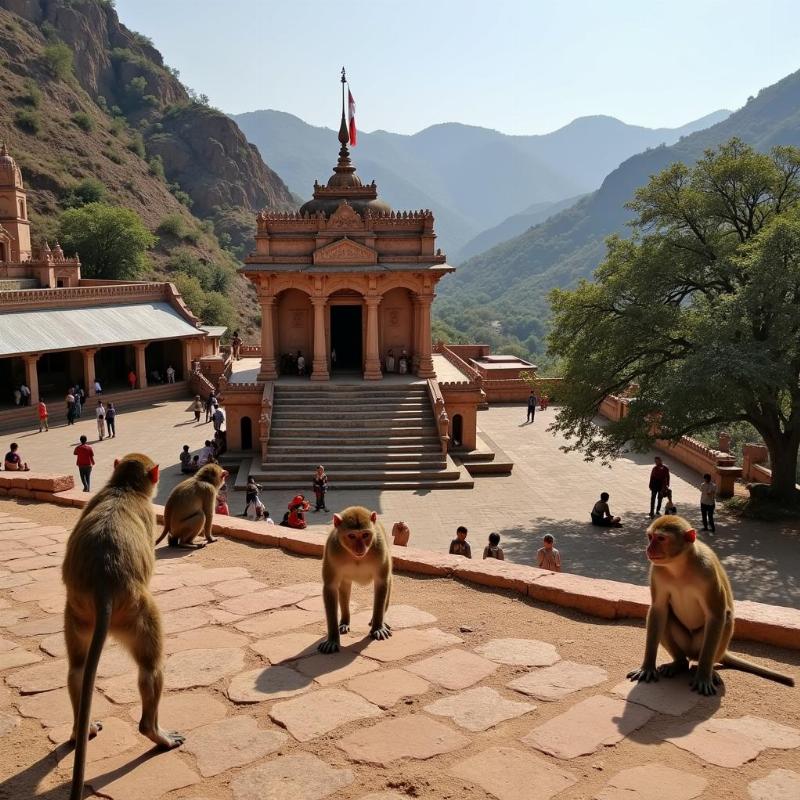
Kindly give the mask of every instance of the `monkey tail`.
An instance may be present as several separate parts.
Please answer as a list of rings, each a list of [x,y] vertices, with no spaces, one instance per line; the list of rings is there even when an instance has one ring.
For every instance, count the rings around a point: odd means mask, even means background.
[[[100,656],[109,631],[113,603],[110,595],[98,595],[95,602],[96,621],[93,635],[84,666],[83,682],[81,690],[76,731],[74,762],[70,800],[82,800],[85,775],[85,767],[88,744],[92,697]]]
[[[795,686],[795,681],[792,677],[776,671],[767,668],[726,652],[720,662],[724,666],[741,671],[759,676],[791,687]]]

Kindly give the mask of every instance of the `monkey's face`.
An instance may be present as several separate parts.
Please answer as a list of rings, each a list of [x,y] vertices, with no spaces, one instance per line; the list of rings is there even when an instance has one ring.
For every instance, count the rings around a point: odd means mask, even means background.
[[[648,544],[646,551],[647,557],[654,566],[664,566],[676,560],[687,548],[691,547],[696,539],[696,532],[686,521],[678,517],[664,517],[652,524],[647,530]]]
[[[373,533],[372,529],[353,530],[351,529],[344,529],[339,531],[339,541],[351,554],[355,559],[360,560],[368,553],[373,541]]]

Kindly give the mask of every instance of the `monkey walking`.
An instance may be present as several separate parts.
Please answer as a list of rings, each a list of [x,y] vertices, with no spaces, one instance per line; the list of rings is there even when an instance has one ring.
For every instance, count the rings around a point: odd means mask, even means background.
[[[213,462],[200,468],[194,475],[175,486],[168,497],[164,510],[164,529],[154,544],[158,545],[167,535],[169,546],[198,549],[216,541],[211,532],[218,491],[224,485],[229,473]],[[194,544],[194,539],[203,532],[206,542]]]
[[[642,666],[626,676],[633,681],[656,682],[660,676],[672,677],[689,669],[689,659],[698,660],[690,686],[702,695],[714,695],[721,679],[714,669],[715,663],[750,673],[791,686],[795,684],[793,678],[731,654],[727,649],[733,634],[734,624],[732,587],[723,566],[710,547],[696,539],[696,532],[686,520],[679,516],[667,515],[658,519],[649,526],[647,533],[649,542],[646,553],[651,565],[650,574],[651,604],[646,621],[646,647]],[[657,668],[656,661],[659,643],[669,652],[673,660]]]
[[[172,749],[185,741],[180,733],[163,731],[158,724],[158,709],[162,688],[163,635],[160,614],[148,587],[154,565],[153,541],[155,533],[155,519],[151,499],[158,480],[158,466],[144,454],[130,454],[117,461],[111,477],[105,487],[88,502],[68,540],[62,570],[66,591],[65,622],[64,629],[69,667],[68,688],[74,712],[74,723],[71,739],[76,745],[70,800],[82,800],[87,741],[102,729],[100,722],[90,722],[91,702],[99,659],[109,632],[128,649],[139,667],[138,683],[143,705],[139,731],[161,748]]]
[[[340,649],[340,634],[349,632],[350,618],[349,604],[352,581],[364,586],[374,581],[374,600],[370,635],[372,639],[383,640],[391,636],[391,628],[383,619],[389,604],[392,581],[392,560],[384,529],[375,512],[359,506],[351,506],[333,517],[334,526],[326,542],[322,564],[323,595],[327,624],[327,637],[317,648],[323,653],[334,653]],[[337,619],[337,601],[341,611],[341,618]]]

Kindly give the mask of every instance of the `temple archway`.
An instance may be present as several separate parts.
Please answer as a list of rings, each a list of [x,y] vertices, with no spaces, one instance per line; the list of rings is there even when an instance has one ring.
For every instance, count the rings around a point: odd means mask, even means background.
[[[241,449],[245,451],[253,449],[252,421],[249,416],[243,416],[240,421],[240,427]]]
[[[461,446],[463,439],[463,418],[461,414],[455,414],[452,419],[452,446]]]
[[[329,333],[330,351],[336,353],[336,361],[331,360],[331,368],[337,372],[346,371],[362,372],[364,360],[364,333],[365,319],[362,295],[353,290],[340,290],[329,297]]]

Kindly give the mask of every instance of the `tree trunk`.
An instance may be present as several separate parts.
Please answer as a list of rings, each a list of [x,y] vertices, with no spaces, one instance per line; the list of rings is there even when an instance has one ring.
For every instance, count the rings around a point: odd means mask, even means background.
[[[782,435],[775,438],[765,438],[765,443],[769,451],[772,476],[771,486],[769,492],[770,496],[783,502],[797,502],[800,492],[796,489],[797,479],[798,453],[798,436],[793,436]]]

